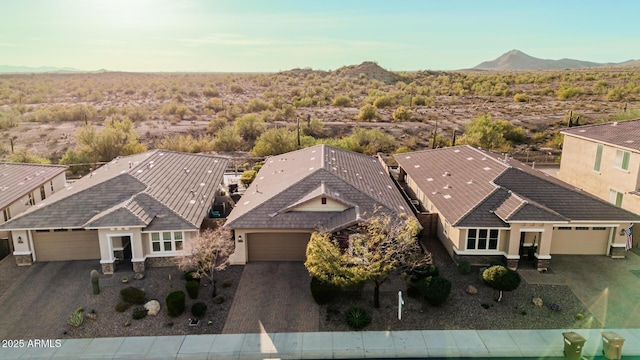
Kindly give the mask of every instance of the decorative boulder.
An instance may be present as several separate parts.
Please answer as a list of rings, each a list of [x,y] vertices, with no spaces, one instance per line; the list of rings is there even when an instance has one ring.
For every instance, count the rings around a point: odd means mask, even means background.
[[[541,298],[537,297],[532,299],[532,303],[536,306],[541,307],[543,306],[543,300]]]
[[[468,294],[472,295],[476,295],[478,293],[478,289],[474,286],[472,285],[468,285],[466,291]]]
[[[152,300],[143,305],[146,310],[147,308],[147,315],[154,316],[156,316],[159,312],[161,307],[159,302],[156,300]]]

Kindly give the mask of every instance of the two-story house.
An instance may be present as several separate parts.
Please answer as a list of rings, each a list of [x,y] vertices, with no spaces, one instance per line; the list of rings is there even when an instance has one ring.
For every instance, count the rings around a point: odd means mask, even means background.
[[[559,175],[560,179],[578,188],[590,193],[615,205],[640,215],[640,119],[635,120],[588,125],[570,128],[563,131],[564,139],[562,157]]]
[[[29,208],[38,204],[59,190],[65,187],[66,180],[65,171],[67,166],[13,163],[0,163],[0,213],[0,225],[19,215]],[[11,242],[9,241],[10,235],[8,231],[0,231],[0,259],[14,250]]]

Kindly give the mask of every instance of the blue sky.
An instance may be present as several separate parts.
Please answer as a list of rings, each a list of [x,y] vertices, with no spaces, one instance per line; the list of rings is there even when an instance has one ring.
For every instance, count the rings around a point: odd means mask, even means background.
[[[637,24],[640,1],[574,1],[570,0],[542,1],[483,1],[479,0],[421,1],[250,0],[245,1],[189,0],[19,0],[0,3],[0,65],[72,67],[85,70],[103,69],[126,71],[206,71],[267,72],[306,67],[328,70],[371,60],[390,70],[452,70],[472,67],[483,61],[491,60],[512,49],[518,49],[532,56],[550,59],[570,58],[600,62],[617,62],[640,58],[640,28]]]

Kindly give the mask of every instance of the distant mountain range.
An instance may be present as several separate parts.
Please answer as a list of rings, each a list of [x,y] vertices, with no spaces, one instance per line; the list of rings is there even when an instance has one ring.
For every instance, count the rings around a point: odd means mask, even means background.
[[[559,60],[541,59],[526,54],[521,51],[514,49],[502,55],[495,60],[483,62],[471,69],[478,70],[535,70],[568,69],[582,68],[605,67],[625,67],[640,66],[640,60],[631,60],[620,63],[600,63],[564,58]]]
[[[82,73],[87,71],[69,67],[60,67],[42,66],[38,67],[18,66],[4,65],[0,65],[0,73]]]

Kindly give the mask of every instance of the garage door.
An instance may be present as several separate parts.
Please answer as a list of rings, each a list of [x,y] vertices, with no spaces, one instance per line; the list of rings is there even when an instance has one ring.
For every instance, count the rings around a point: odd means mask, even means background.
[[[310,238],[310,233],[252,233],[248,235],[248,257],[249,261],[305,261],[307,244]]]
[[[48,232],[33,232],[36,261],[54,261],[77,260],[100,259],[100,252],[98,234],[95,229],[90,231],[70,231]]]
[[[606,255],[610,228],[598,227],[565,227],[563,228],[554,228],[551,249],[551,254],[595,255]]]

